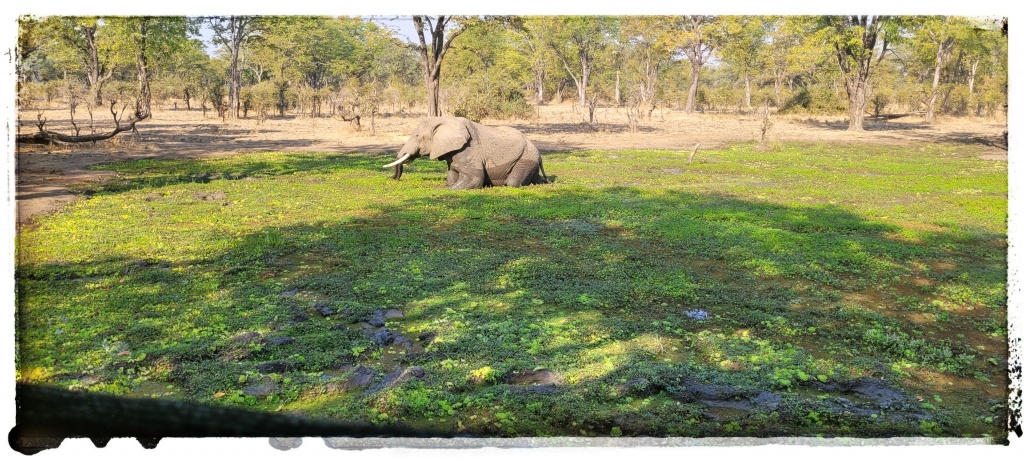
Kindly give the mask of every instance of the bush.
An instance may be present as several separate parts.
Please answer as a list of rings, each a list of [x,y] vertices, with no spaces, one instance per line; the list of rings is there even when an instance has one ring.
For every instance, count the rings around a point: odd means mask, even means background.
[[[842,114],[846,112],[848,108],[848,101],[828,87],[815,85],[803,87],[784,102],[782,107],[779,112],[783,114],[805,114],[828,115]]]
[[[456,116],[465,117],[471,120],[478,121],[484,118],[505,119],[527,118],[533,114],[533,107],[528,103],[524,94],[517,88],[512,87],[506,82],[495,84],[486,75],[481,78],[469,78],[457,85],[450,86],[445,97],[449,112]]]
[[[138,97],[138,84],[135,82],[128,82],[116,80],[110,80],[102,87],[102,97],[107,106],[113,101],[117,101],[115,109],[120,110],[124,106],[132,107]]]
[[[52,82],[43,83],[31,82],[20,82],[18,86],[18,100],[19,108],[23,110],[34,107],[39,104],[53,100],[59,89],[55,85],[51,85]]]
[[[278,86],[273,82],[268,80],[255,85],[244,87],[240,90],[240,97],[244,107],[255,112],[258,119],[262,120],[266,118],[270,112],[274,110],[278,101]]]

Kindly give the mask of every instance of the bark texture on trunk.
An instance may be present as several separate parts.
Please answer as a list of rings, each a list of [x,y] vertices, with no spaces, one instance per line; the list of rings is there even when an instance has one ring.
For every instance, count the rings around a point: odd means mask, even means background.
[[[863,123],[865,110],[867,103],[870,98],[870,86],[865,82],[858,85],[850,91],[849,98],[849,115],[850,119],[848,131],[863,131]]]
[[[534,82],[536,98],[536,102],[539,106],[544,104],[544,83],[543,79],[545,74],[544,69],[541,67],[535,70],[535,80]]]
[[[151,117],[151,94],[148,73],[148,64],[146,54],[146,44],[148,29],[147,31],[149,17],[143,17],[139,19],[139,24],[137,42],[137,54],[136,59],[139,87],[139,95],[136,104],[136,118],[143,119]]]
[[[621,105],[620,80],[620,71],[616,69],[615,90],[615,103],[616,107],[622,106]]]
[[[691,81],[685,108],[686,113],[694,113],[698,89],[700,66],[691,64],[690,82]]]

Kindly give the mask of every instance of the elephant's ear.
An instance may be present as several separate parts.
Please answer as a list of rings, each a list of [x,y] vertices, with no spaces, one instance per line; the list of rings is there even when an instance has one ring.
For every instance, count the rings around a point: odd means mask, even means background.
[[[430,151],[430,159],[435,160],[444,155],[462,148],[470,141],[470,134],[465,124],[455,120],[444,120],[436,129],[432,137],[432,141]]]

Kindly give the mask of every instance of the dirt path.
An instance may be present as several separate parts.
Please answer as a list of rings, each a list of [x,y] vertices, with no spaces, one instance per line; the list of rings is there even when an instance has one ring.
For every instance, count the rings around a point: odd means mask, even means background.
[[[361,132],[350,123],[330,118],[313,119],[293,116],[269,119],[261,123],[251,119],[221,121],[212,111],[205,116],[198,110],[156,110],[153,119],[139,124],[139,136],[129,135],[98,143],[72,146],[20,146],[16,154],[18,227],[31,222],[34,217],[58,210],[77,197],[68,188],[73,184],[103,180],[115,176],[113,172],[87,170],[89,166],[117,161],[156,158],[166,159],[215,157],[260,151],[317,152],[393,152],[403,143],[417,122],[419,116],[393,116],[376,118],[374,136],[365,121]],[[702,149],[718,148],[731,143],[756,141],[762,121],[758,116],[697,114],[689,115],[676,111],[656,111],[651,120],[642,122],[638,133],[627,132],[625,111],[612,108],[598,110],[596,131],[583,124],[569,105],[542,106],[536,119],[509,122],[484,120],[486,124],[516,126],[545,152],[580,149],[667,149],[690,150],[698,142]],[[867,121],[865,133],[848,133],[841,117],[776,116],[769,139],[784,142],[793,141],[886,144],[907,144],[948,143],[985,146],[984,160],[1007,161],[1007,149],[1003,136],[1007,128],[1005,122],[980,119],[948,119],[929,125],[910,117],[887,121]],[[72,132],[67,109],[42,110],[48,129],[68,133]],[[38,110],[19,112],[19,132],[32,131]],[[97,123],[96,131],[106,131],[110,126]]]

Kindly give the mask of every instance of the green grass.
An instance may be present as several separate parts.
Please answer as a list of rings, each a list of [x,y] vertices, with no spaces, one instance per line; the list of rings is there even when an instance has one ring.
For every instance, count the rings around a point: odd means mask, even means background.
[[[81,188],[88,198],[18,234],[18,379],[127,395],[162,385],[172,398],[385,424],[398,422],[481,435],[707,435],[1005,436],[1006,280],[1007,177],[1005,163],[981,161],[968,147],[853,147],[811,144],[758,153],[751,144],[702,153],[688,166],[685,152],[631,150],[558,152],[544,157],[552,185],[456,192],[443,189],[443,162],[414,162],[401,181],[388,180],[383,156],[261,153],[212,160],[127,162],[100,166],[119,172],[119,180]],[[883,378],[907,396],[922,419],[843,412],[823,404],[831,396],[813,383],[846,382],[864,376]],[[784,400],[772,411],[710,413],[701,404],[676,397],[683,379],[779,394]],[[345,364],[362,364],[385,374],[398,364],[424,367],[426,378],[372,395],[326,390],[333,372]],[[428,331],[437,337],[421,354],[379,349],[354,324],[379,308],[405,311],[388,325],[411,338]],[[520,392],[503,381],[511,372],[549,368],[565,378],[554,394]],[[292,337],[295,342],[273,347],[237,340],[245,332]],[[278,390],[268,398],[247,397],[240,390],[259,380],[275,382]],[[622,386],[641,377],[663,392],[635,394]],[[289,364],[289,371],[261,375],[255,365],[275,359]],[[312,309],[318,303],[340,314],[326,319]],[[695,308],[710,314],[702,322],[682,314]]]

